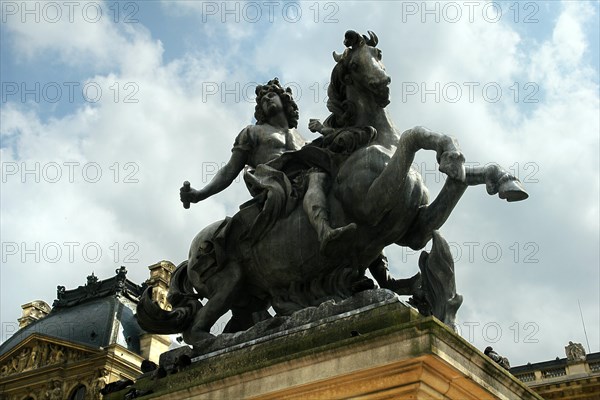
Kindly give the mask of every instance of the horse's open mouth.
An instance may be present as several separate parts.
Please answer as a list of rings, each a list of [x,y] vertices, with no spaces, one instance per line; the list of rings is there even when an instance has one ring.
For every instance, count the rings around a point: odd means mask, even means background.
[[[383,108],[387,106],[390,102],[390,95],[389,82],[378,85],[372,85],[371,90],[375,98],[377,105]]]

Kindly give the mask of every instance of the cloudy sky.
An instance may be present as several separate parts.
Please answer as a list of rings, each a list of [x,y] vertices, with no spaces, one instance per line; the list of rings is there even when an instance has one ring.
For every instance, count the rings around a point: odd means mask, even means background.
[[[480,349],[490,345],[516,365],[564,357],[564,347],[571,339],[593,352],[600,350],[599,182],[599,8],[597,2],[355,2],[209,2],[191,1],[35,3],[6,1],[2,2],[1,51],[1,207],[0,342],[15,332],[20,305],[37,298],[52,304],[59,284],[71,289],[83,284],[91,271],[104,280],[123,264],[137,283],[147,279],[147,266],[164,259],[177,263],[185,259],[192,236],[206,225],[233,213],[249,196],[240,180],[226,191],[184,211],[177,194],[184,179],[200,188],[229,157],[231,145],[240,129],[253,122],[253,87],[276,76],[294,90],[301,114],[299,129],[306,138],[313,138],[306,127],[310,118],[326,118],[326,88],[334,62],[330,52],[341,50],[345,30],[376,31],[392,83],[389,112],[400,130],[419,125],[455,136],[471,165],[496,161],[522,179],[531,198],[512,204],[488,195],[482,186],[469,189],[441,231],[450,243],[455,257],[458,290],[465,298],[457,318],[462,335]],[[417,271],[418,253],[392,246],[387,251],[394,277],[409,277]],[[435,154],[421,151],[415,162],[434,195],[445,178],[436,171]]]

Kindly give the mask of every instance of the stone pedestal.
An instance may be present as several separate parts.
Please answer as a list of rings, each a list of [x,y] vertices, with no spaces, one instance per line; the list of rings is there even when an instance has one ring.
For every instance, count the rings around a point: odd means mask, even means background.
[[[195,357],[192,364],[179,372],[156,380],[147,375],[138,380],[135,387],[142,390],[151,389],[154,393],[144,397],[159,399],[337,399],[341,398],[398,399],[507,399],[541,399],[518,380],[436,319],[418,315],[415,310],[394,298],[382,302],[302,325]],[[122,392],[111,395],[108,399],[124,398]]]

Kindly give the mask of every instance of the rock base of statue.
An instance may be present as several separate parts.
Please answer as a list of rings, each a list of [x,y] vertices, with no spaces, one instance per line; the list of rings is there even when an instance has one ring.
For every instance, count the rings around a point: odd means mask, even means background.
[[[195,362],[221,354],[252,346],[281,337],[289,337],[293,334],[346,317],[356,314],[360,314],[364,311],[390,303],[399,302],[398,297],[391,291],[384,289],[374,289],[360,292],[348,299],[338,302],[331,300],[324,302],[317,307],[309,307],[294,313],[287,317],[275,317],[258,323],[246,331],[229,334],[225,333],[207,339],[192,347],[185,346],[163,353],[160,358],[160,364],[168,369],[177,364],[181,356],[187,356]]]
[[[380,289],[361,292],[352,298],[339,303],[330,302],[295,313],[290,317],[265,321],[245,332],[213,338],[193,349],[186,346],[166,353],[161,357],[161,373],[147,373],[136,380],[135,389],[152,391],[152,399],[249,398],[273,399],[350,398],[365,396],[376,398],[512,399],[541,399],[535,393],[434,317],[423,317],[389,291]],[[124,392],[109,395],[107,399],[122,399]]]

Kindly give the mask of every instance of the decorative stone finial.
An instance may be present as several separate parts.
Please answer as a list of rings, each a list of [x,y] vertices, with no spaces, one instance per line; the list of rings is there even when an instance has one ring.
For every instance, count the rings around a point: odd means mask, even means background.
[[[565,351],[568,361],[585,361],[586,357],[586,353],[584,348],[581,343],[574,343],[571,341],[569,341],[569,345],[565,346]]]
[[[20,329],[26,326],[35,321],[45,317],[51,311],[50,306],[45,302],[40,300],[37,300],[21,305],[22,311],[22,316],[18,320]]]
[[[94,272],[92,272],[92,274],[88,276],[87,277],[87,285],[91,285],[94,284],[98,282],[98,277],[95,276]]]

